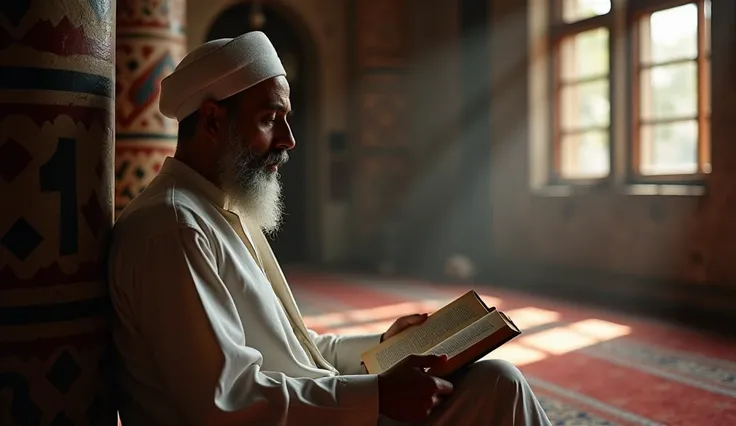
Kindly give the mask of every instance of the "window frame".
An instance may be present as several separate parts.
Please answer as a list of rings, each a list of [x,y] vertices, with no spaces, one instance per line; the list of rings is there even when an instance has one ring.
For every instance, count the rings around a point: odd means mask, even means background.
[[[630,104],[631,112],[629,119],[628,134],[631,152],[629,163],[629,179],[634,183],[700,184],[706,180],[709,173],[703,170],[703,163],[711,161],[710,112],[707,105],[712,95],[705,89],[710,86],[710,51],[705,51],[706,34],[704,9],[706,0],[642,0],[638,3],[629,1],[634,7],[629,8],[626,19],[627,27],[631,33],[630,44],[629,67],[631,71],[629,91],[631,98]],[[692,61],[696,64],[697,83],[696,118],[698,126],[698,164],[696,173],[682,174],[670,174],[644,175],[638,170],[641,166],[640,158],[641,152],[641,117],[640,112],[642,91],[641,86],[641,72],[645,67],[641,67],[641,19],[655,12],[681,6],[688,4],[696,4],[698,16],[697,31],[697,57],[692,60],[673,61],[672,63],[684,63]],[[657,64],[649,68],[654,68],[664,64]],[[704,137],[708,140],[703,143]]]
[[[548,83],[549,99],[552,99],[553,108],[550,108],[549,117],[551,140],[551,153],[548,166],[550,184],[574,184],[586,186],[598,186],[609,181],[612,170],[609,165],[609,173],[601,177],[572,178],[563,176],[560,170],[562,153],[561,132],[562,128],[561,121],[561,97],[562,75],[561,46],[564,39],[587,31],[603,28],[608,29],[609,53],[608,75],[609,83],[609,103],[614,90],[612,72],[611,42],[613,38],[611,28],[612,12],[565,24],[563,20],[563,0],[548,0],[550,4],[550,9],[548,26],[549,30],[550,66],[548,77]],[[611,130],[613,126],[612,116],[608,126],[609,152],[611,147]]]
[[[606,187],[616,183],[625,185],[646,184],[703,185],[707,179],[709,172],[703,170],[703,157],[711,161],[710,119],[712,112],[708,104],[712,96],[710,92],[711,52],[705,48],[710,37],[707,33],[704,9],[706,0],[611,0],[611,8],[608,13],[568,23],[563,20],[563,0],[547,0],[547,51],[550,59],[546,78],[547,94],[551,107],[547,113],[547,124],[549,150],[547,158],[547,185],[558,186]],[[696,66],[697,78],[698,172],[690,174],[646,175],[639,172],[641,147],[640,106],[641,99],[640,22],[644,17],[658,11],[685,5],[694,3],[698,9],[698,33]],[[608,65],[610,116],[608,129],[609,151],[609,170],[607,175],[599,177],[565,177],[561,172],[562,143],[561,138],[561,91],[562,79],[561,48],[563,39],[597,28],[606,28],[608,32]]]

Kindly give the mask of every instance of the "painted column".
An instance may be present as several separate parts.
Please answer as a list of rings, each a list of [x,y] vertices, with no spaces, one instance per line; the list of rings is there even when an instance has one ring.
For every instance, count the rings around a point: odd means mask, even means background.
[[[111,0],[0,1],[0,111],[0,315],[0,425],[115,425],[116,419],[106,375],[110,342],[107,315],[109,306],[103,276],[103,248],[113,220],[113,106],[115,9]]]
[[[184,30],[185,0],[117,0],[116,89],[115,202],[116,215],[152,180],[158,172],[166,156],[173,155],[176,145],[178,123],[162,115],[159,110],[160,81],[171,73],[186,53]]]

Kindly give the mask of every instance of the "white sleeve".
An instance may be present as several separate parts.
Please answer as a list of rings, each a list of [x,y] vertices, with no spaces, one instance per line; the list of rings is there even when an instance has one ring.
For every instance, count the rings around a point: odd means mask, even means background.
[[[318,348],[325,358],[342,374],[354,375],[355,374],[364,374],[365,370],[361,363],[361,354],[380,343],[381,334],[351,335],[319,334],[313,330],[309,330],[310,335]]]
[[[157,235],[147,240],[143,260],[127,267],[134,268],[139,286],[139,323],[168,392],[178,405],[184,418],[194,425],[210,424],[322,425],[327,417],[332,425],[376,425],[378,417],[378,397],[377,378],[373,375],[352,375],[314,379],[286,377],[283,373],[261,370],[262,354],[247,345],[247,338],[235,306],[217,271],[217,260],[206,238],[194,229],[182,228]]]

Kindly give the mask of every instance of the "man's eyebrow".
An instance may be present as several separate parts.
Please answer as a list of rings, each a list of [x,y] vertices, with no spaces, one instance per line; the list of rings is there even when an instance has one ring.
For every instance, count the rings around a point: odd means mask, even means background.
[[[266,110],[273,111],[277,111],[291,115],[293,111],[289,110],[287,111],[285,104],[280,102],[271,102],[267,104],[266,104],[264,109]]]

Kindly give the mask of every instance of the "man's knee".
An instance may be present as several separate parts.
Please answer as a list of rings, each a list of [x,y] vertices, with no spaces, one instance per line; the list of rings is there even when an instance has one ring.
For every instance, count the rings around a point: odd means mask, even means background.
[[[474,363],[468,374],[473,378],[470,380],[481,382],[487,385],[493,383],[500,385],[506,384],[515,386],[526,381],[519,369],[508,361],[497,359],[483,360]]]

